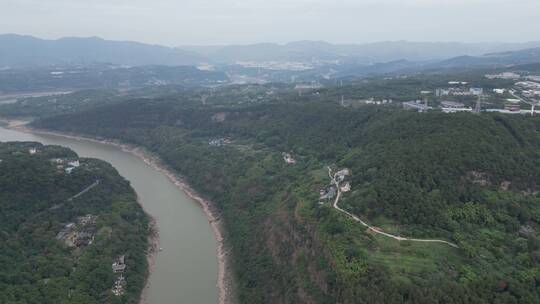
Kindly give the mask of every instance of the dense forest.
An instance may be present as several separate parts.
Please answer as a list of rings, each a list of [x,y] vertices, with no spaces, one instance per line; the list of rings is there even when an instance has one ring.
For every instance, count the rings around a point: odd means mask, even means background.
[[[147,216],[137,203],[136,195],[126,180],[122,178],[111,165],[96,159],[80,158],[71,150],[57,146],[46,146],[33,142],[0,143],[0,303],[18,304],[99,303],[138,303],[147,271],[146,253],[148,245],[149,224]],[[112,263],[121,256],[125,256],[125,271],[121,274],[125,279],[116,290],[121,290],[119,297],[113,294],[113,288],[120,275],[113,272]]]
[[[233,263],[240,303],[540,303],[540,118],[520,116],[425,113],[408,112],[389,107],[343,108],[332,100],[274,98],[272,102],[238,106],[202,104],[189,96],[179,95],[163,98],[135,99],[70,114],[34,121],[33,127],[116,139],[145,147],[160,156],[168,165],[187,178],[193,187],[213,201],[221,212],[227,229],[227,239],[233,254]],[[326,166],[350,169],[352,190],[343,196],[342,207],[387,232],[420,238],[444,239],[456,243],[459,249],[442,244],[398,241],[373,233],[319,199],[319,190],[329,185]],[[296,165],[288,164],[281,159],[284,151],[296,158]]]

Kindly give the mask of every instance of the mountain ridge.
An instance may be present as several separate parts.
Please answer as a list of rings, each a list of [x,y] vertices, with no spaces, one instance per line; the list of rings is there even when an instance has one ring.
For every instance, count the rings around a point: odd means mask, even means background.
[[[265,42],[245,45],[183,46],[175,48],[138,42],[108,40],[98,37],[64,37],[57,39],[42,39],[27,35],[9,34],[0,34],[0,67],[22,67],[73,64],[108,63],[131,66],[150,65],[195,65],[203,63],[222,64],[229,64],[241,61],[292,61],[315,62],[333,62],[367,64],[390,62],[399,60],[416,61],[439,61],[465,55],[474,56],[535,48],[540,46],[540,41],[517,43],[506,43],[496,42],[482,43],[436,42],[387,41],[359,44],[335,44],[324,41],[298,40],[282,44]]]
[[[96,37],[81,38],[77,37],[65,37],[54,40],[39,39],[32,36],[25,36],[13,34],[0,35],[0,66],[15,67],[41,66],[50,65],[73,64],[104,63],[111,63],[131,66],[146,65],[192,65],[205,60],[201,56],[191,52],[174,49],[162,46],[129,41],[111,41]]]

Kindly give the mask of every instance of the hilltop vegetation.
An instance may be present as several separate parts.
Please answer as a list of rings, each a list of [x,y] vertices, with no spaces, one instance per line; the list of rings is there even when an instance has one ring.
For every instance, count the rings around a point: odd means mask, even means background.
[[[32,142],[0,143],[0,303],[48,303],[52,304],[63,303],[138,303],[147,270],[146,253],[147,248],[148,222],[147,216],[136,202],[136,196],[127,181],[122,178],[112,166],[100,160],[80,158],[71,150],[55,146],[46,146]],[[127,268],[124,274],[128,282],[124,296],[114,296],[111,290],[118,275],[113,273],[111,266],[114,259],[124,254]],[[73,166],[70,172],[68,162],[76,162]]]
[[[35,127],[117,139],[143,146],[156,153],[169,165],[187,178],[196,189],[210,198],[222,212],[231,246],[240,302],[245,303],[531,303],[540,301],[540,170],[540,119],[518,116],[427,113],[421,114],[380,107],[345,108],[319,101],[304,102],[300,99],[293,103],[276,100],[271,103],[240,106],[206,105],[179,96],[121,102],[83,112],[35,121]],[[343,196],[342,207],[386,231],[407,236],[444,239],[457,243],[460,249],[441,244],[402,242],[376,235],[332,208],[329,203],[319,204],[319,189],[328,185],[326,165],[349,168],[352,173],[352,191]],[[296,165],[287,165],[281,157],[281,152],[290,152],[297,161]],[[210,140],[227,138],[223,145],[209,145]]]

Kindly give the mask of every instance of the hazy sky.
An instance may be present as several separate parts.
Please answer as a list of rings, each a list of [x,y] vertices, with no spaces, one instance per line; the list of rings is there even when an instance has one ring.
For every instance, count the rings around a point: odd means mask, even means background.
[[[175,46],[189,44],[239,44],[259,42],[285,42],[297,40],[322,40],[341,43],[358,43],[388,40],[441,41],[525,41],[540,40],[540,0],[0,0],[0,32],[26,34],[47,38],[56,38],[64,36],[98,36],[109,39],[132,40]]]

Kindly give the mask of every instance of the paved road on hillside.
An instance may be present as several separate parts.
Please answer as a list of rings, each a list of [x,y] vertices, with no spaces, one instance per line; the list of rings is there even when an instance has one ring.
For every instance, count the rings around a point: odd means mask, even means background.
[[[336,177],[336,174],[332,175],[332,171],[330,167],[328,167],[328,174],[332,184],[336,186],[337,192],[336,198],[333,204],[333,207],[340,212],[345,214],[369,229],[375,233],[401,241],[425,242],[432,243],[443,243],[455,248],[460,248],[457,244],[443,240],[433,239],[420,239],[403,237],[384,232],[377,228],[370,225],[362,220],[357,216],[339,207],[338,203],[341,196],[342,192],[340,188],[339,183]]]

